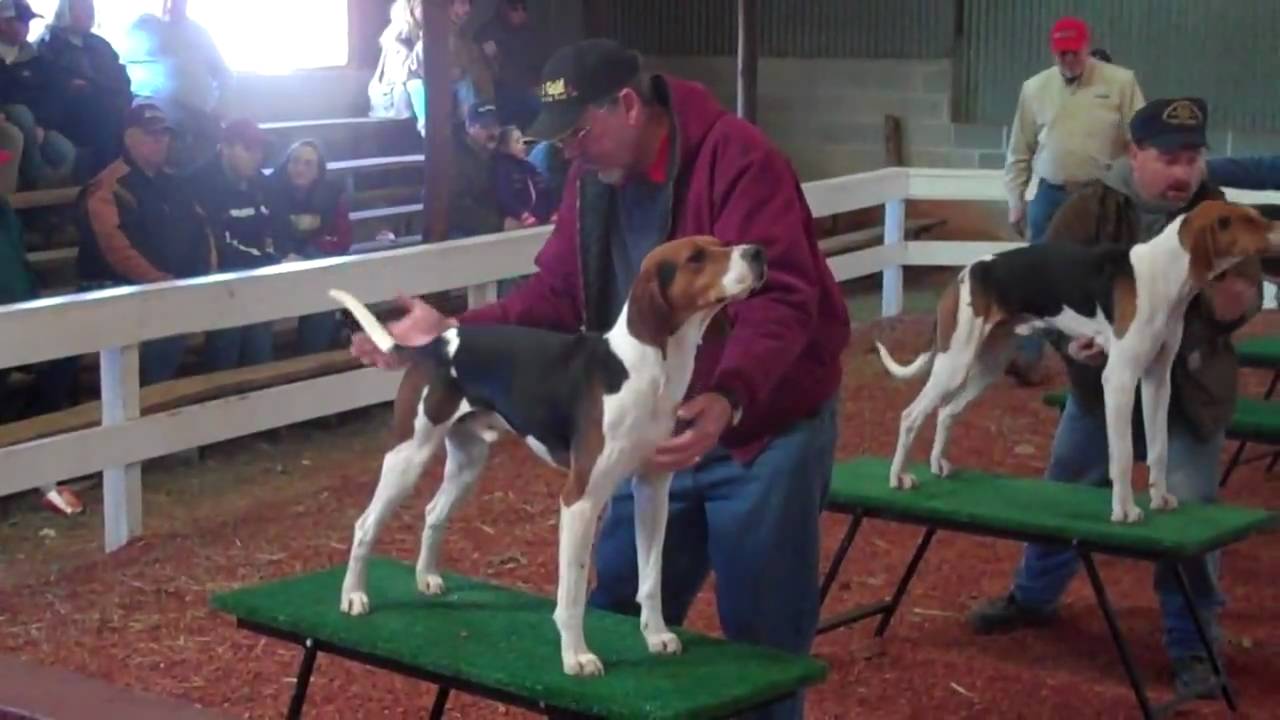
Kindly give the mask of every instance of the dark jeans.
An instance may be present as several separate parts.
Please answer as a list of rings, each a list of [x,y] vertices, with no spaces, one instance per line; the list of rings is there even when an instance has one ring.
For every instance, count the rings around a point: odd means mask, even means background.
[[[218,371],[270,362],[273,358],[273,346],[272,323],[264,322],[244,326],[208,331],[205,339],[204,358],[207,371]]]
[[[1036,192],[1027,208],[1027,226],[1029,243],[1036,244],[1043,242],[1045,233],[1054,215],[1069,194],[1066,188],[1040,179]],[[1041,360],[1044,348],[1044,341],[1038,333],[1017,337],[1015,341],[1015,359],[1025,368],[1035,367]]]

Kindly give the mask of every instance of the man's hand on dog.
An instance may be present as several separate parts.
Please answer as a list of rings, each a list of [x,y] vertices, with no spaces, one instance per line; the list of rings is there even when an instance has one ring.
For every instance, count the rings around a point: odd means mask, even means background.
[[[1208,294],[1215,318],[1221,323],[1229,323],[1239,320],[1251,309],[1257,305],[1259,299],[1257,286],[1252,282],[1237,276],[1227,275],[1220,280],[1211,284],[1208,290]]]
[[[457,325],[456,321],[447,317],[420,299],[399,295],[396,301],[407,310],[404,316],[386,325],[389,332],[399,345],[409,347],[425,345],[449,328]],[[405,361],[398,360],[380,350],[364,332],[357,332],[352,336],[351,353],[366,365],[372,365],[386,370],[401,369]]]
[[[1079,337],[1071,340],[1068,346],[1068,354],[1079,362],[1097,367],[1103,366],[1106,361],[1106,351],[1091,338]]]
[[[693,398],[678,408],[676,418],[689,424],[683,431],[657,447],[653,456],[646,467],[649,472],[675,472],[692,466],[714,447],[732,419],[733,410],[729,400],[719,393],[704,393]]]

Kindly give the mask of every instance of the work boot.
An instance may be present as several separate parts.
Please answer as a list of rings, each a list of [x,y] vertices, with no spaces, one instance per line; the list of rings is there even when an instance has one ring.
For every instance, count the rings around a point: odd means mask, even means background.
[[[1055,618],[1055,612],[1029,608],[1018,603],[1012,592],[1004,596],[987,600],[974,607],[967,616],[974,634],[987,635],[1009,632],[1026,627],[1041,627],[1049,624]]]
[[[1207,700],[1217,699],[1220,693],[1212,667],[1207,656],[1202,654],[1194,654],[1173,659],[1174,688],[1177,696]]]

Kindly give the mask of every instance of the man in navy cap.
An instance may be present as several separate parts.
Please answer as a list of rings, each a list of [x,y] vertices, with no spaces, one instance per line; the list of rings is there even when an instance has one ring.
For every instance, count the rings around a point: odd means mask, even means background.
[[[787,159],[757,127],[725,110],[703,85],[642,69],[640,56],[609,40],[590,39],[562,48],[544,66],[540,88],[541,110],[528,135],[560,144],[571,165],[555,227],[536,260],[537,271],[501,301],[448,320],[424,304],[410,303],[408,315],[388,327],[403,346],[425,343],[452,323],[508,323],[566,331],[605,331],[615,323],[643,257],[659,244],[684,235],[711,234],[727,244],[759,244],[767,254],[768,278],[757,294],[724,310],[733,327],[726,337],[706,337],[698,349],[690,391],[677,416],[685,425],[658,451],[638,483],[641,491],[670,495],[660,595],[666,625],[680,625],[710,571],[715,573],[720,624],[728,638],[808,654],[818,620],[819,519],[832,474],[841,355],[851,331],[843,297],[817,245],[813,220],[800,184]],[[624,482],[604,518],[595,558],[598,582],[590,603],[616,612],[644,613],[639,605],[632,483]],[[756,718],[803,718],[803,701],[797,694],[750,716]],[[370,365],[395,366],[366,339],[357,335],[352,350]]]
[[[1172,219],[1206,200],[1224,198],[1220,189],[1204,179],[1208,107],[1202,98],[1154,99],[1138,110],[1129,124],[1132,141],[1125,158],[1116,161],[1102,179],[1086,184],[1063,203],[1046,230],[1045,241],[1129,246],[1152,239]],[[1170,492],[1185,502],[1213,502],[1217,495],[1220,453],[1236,399],[1237,359],[1229,336],[1260,310],[1261,269],[1256,260],[1237,265],[1193,300],[1187,310],[1181,349],[1172,371],[1173,399],[1170,407],[1168,481]],[[1067,365],[1071,388],[1052,446],[1046,477],[1053,481],[1107,485],[1108,461],[1101,374],[1106,355],[1090,341],[1069,342],[1060,333],[1051,340]],[[1077,554],[1071,547],[1028,545],[1009,593],[978,606],[969,617],[976,632],[987,634],[1051,622],[1057,602],[1078,568]],[[1179,593],[1174,563],[1156,565],[1155,587],[1161,609],[1165,648],[1171,654],[1178,694],[1212,697],[1217,691],[1205,688],[1214,677],[1189,610]],[[1219,586],[1219,557],[1217,552],[1183,563],[1194,602],[1215,635],[1217,616],[1224,602]],[[1140,415],[1135,415],[1135,458],[1145,455]]]

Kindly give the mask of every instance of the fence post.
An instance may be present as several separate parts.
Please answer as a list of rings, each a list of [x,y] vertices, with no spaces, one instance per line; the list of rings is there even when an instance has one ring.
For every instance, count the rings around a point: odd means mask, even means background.
[[[476,285],[468,286],[467,291],[467,300],[468,308],[472,309],[498,301],[498,282],[489,282]]]
[[[140,417],[140,374],[139,349],[137,345],[122,346],[100,350],[100,372],[102,419],[102,426],[122,424]],[[142,514],[140,464],[136,463],[125,466],[104,468],[103,475],[104,518],[104,543],[106,552],[114,552],[142,531]]]
[[[891,317],[900,314],[903,308],[903,274],[902,265],[896,262],[882,270],[882,317]],[[884,243],[896,256],[904,247],[905,200],[900,198],[886,201],[884,212]]]

